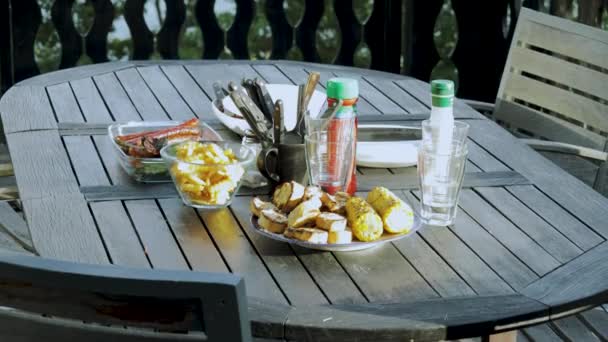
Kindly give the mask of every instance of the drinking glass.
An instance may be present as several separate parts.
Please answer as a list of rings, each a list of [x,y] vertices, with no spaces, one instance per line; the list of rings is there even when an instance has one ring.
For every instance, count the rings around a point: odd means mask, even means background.
[[[318,186],[331,193],[344,190],[344,186],[349,175],[354,158],[353,140],[353,136],[335,136],[329,131],[314,131],[305,136],[305,150],[310,183]]]
[[[455,122],[451,144],[447,150],[443,147],[439,150],[437,133],[428,120],[422,122],[422,142],[418,156],[418,172],[421,191],[421,217],[423,222],[430,225],[445,226],[452,224],[457,212],[458,197],[462,184],[467,157],[467,136],[469,125],[462,122]]]

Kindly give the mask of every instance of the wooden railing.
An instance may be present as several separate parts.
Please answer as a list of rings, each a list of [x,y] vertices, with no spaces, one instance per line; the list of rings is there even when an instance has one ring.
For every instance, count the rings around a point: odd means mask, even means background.
[[[321,62],[317,46],[317,32],[328,3],[332,4],[341,38],[333,63],[353,66],[356,49],[362,42],[366,44],[371,55],[370,68],[411,75],[427,81],[440,60],[453,64],[458,71],[459,96],[493,102],[506,57],[510,38],[522,0],[450,0],[457,23],[458,39],[453,52],[438,48],[434,39],[435,25],[445,0],[374,0],[370,18],[362,24],[354,13],[353,4],[362,2],[354,0],[303,0],[305,9],[299,23],[293,28],[288,21],[283,0],[235,0],[236,11],[233,23],[226,32],[221,28],[214,10],[214,0],[165,0],[165,18],[160,29],[156,34],[147,26],[143,13],[146,0],[87,0],[94,10],[94,19],[89,30],[83,35],[76,30],[72,12],[75,0],[54,0],[50,12],[50,18],[59,38],[61,53],[59,68],[74,67],[83,56],[88,56],[93,63],[108,62],[108,35],[115,19],[116,5],[120,1],[131,36],[130,58],[137,60],[148,59],[156,52],[164,59],[178,59],[181,33],[185,21],[187,6],[191,5],[202,36],[201,58],[217,59],[227,47],[235,59],[248,59],[252,57],[247,38],[256,14],[256,6],[262,6],[272,33],[271,59],[285,59],[294,45],[300,50],[304,61]],[[40,70],[35,57],[35,41],[38,30],[43,20],[40,7],[41,0],[0,0],[0,73],[2,90],[21,80],[39,74]],[[602,0],[579,1],[579,14],[592,24],[602,18],[589,13],[601,13]],[[541,5],[539,0],[525,0],[523,4],[538,9]],[[568,0],[552,0],[559,4]]]

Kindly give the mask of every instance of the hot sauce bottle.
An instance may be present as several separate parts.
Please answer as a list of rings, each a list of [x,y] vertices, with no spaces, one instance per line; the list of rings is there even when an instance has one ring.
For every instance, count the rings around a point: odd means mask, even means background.
[[[337,140],[341,137],[352,136],[352,160],[351,169],[348,173],[345,185],[343,189],[334,188],[326,189],[331,193],[338,191],[344,191],[352,195],[355,193],[357,187],[356,174],[356,160],[355,162],[356,150],[357,126],[358,125],[357,116],[356,104],[359,94],[358,80],[347,78],[333,78],[328,80],[326,86],[328,106],[333,106],[339,100],[343,101],[342,107],[338,111],[336,115],[329,124],[328,128],[330,141]],[[336,159],[330,160],[330,164],[340,162]],[[335,150],[334,153],[330,153],[330,157],[335,154]]]

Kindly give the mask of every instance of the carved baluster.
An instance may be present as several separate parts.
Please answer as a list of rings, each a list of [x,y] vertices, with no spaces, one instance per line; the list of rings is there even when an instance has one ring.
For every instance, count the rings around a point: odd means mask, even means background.
[[[503,21],[507,12],[508,0],[482,1],[458,0],[451,0],[458,24],[459,39],[453,55],[453,60],[459,70],[459,96],[463,97],[492,102],[494,101],[508,52],[508,42],[503,33]]]
[[[236,0],[237,9],[233,24],[227,32],[227,45],[235,59],[249,59],[249,54],[247,38],[249,30],[253,21],[253,17],[255,13],[255,2],[252,0]]]
[[[51,9],[51,18],[59,36],[62,50],[59,68],[62,69],[75,66],[81,55],[83,50],[82,43],[82,38],[76,29],[74,25],[72,14],[72,7],[75,0],[55,0]]]
[[[306,0],[305,5],[305,11],[300,24],[296,30],[296,44],[301,50],[304,61],[313,62],[319,62],[320,58],[316,46],[316,32],[323,14],[324,8],[324,1],[316,0]]]
[[[399,73],[401,52],[400,46],[401,40],[401,24],[402,0],[385,0],[383,1],[375,1],[372,14],[365,26],[365,40],[371,52],[371,68],[374,69]]]
[[[579,1],[579,12],[578,21],[591,26],[601,27],[603,10],[604,10],[604,6],[608,6],[607,2],[600,0],[588,0],[584,1]]]
[[[272,32],[272,46],[271,59],[285,59],[289,50],[291,49],[293,40],[293,29],[287,20],[286,14],[283,6],[284,0],[266,0],[265,12]]]
[[[167,8],[166,16],[162,27],[157,36],[157,48],[159,52],[164,59],[179,59],[178,48],[181,28],[185,20],[186,8],[183,0],[165,0]]]
[[[112,27],[114,12],[114,7],[110,0],[95,0],[90,2],[92,2],[95,13],[94,21],[86,37],[85,41],[86,53],[94,63],[108,62],[107,43],[108,35]]]
[[[154,46],[154,35],[149,29],[144,19],[144,10],[145,0],[127,0],[124,6],[124,16],[130,31],[133,47],[132,55],[131,58],[137,60],[148,59],[153,52]]]
[[[222,51],[225,43],[224,34],[223,30],[219,26],[218,22],[213,10],[214,0],[199,0],[196,4],[195,10],[196,18],[201,29],[203,37],[204,46],[203,59],[217,59]]]
[[[444,0],[427,0],[423,1],[411,0],[407,2],[406,14],[411,22],[407,24],[412,28],[408,33],[408,39],[406,39],[406,64],[405,73],[422,80],[429,80],[432,70],[439,60],[439,56],[435,47],[433,38],[435,23]]]
[[[341,44],[334,64],[338,64],[350,66],[354,65],[354,57],[357,46],[361,40],[362,34],[361,35],[362,28],[357,18],[353,9],[353,0],[334,0],[334,9],[338,22],[341,33]]]
[[[40,72],[35,60],[34,49],[34,44],[37,32],[42,20],[41,12],[36,0],[20,0],[12,2],[13,45],[14,79],[15,82],[34,76],[40,73]]]
[[[525,7],[539,11],[540,9],[541,11],[541,2],[542,4],[543,0],[523,0],[522,5],[524,7]]]

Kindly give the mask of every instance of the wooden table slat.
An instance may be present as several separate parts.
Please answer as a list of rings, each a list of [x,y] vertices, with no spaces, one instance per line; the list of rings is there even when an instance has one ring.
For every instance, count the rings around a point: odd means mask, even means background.
[[[604,237],[608,237],[608,202],[602,195],[587,187],[580,181],[559,168],[522,143],[516,140],[507,132],[494,123],[486,120],[470,121],[472,128],[469,134],[471,138],[495,155],[499,156],[503,162],[529,179],[542,191],[562,206],[566,208],[578,218]],[[505,141],[511,141],[506,149]]]
[[[393,101],[407,113],[415,113],[428,111],[428,108],[419,100],[403,90],[403,89],[399,87],[391,80],[373,77],[363,77],[363,79],[369,83],[385,96]]]
[[[47,197],[22,200],[23,209],[27,216],[30,231],[34,245],[41,256],[71,261],[98,264],[105,264],[109,262],[106,252],[88,207],[81,194],[64,194],[60,197]]]
[[[209,272],[228,272],[228,268],[222,258],[221,253],[217,249],[202,222],[194,209],[183,206],[180,200],[176,199],[159,199],[158,202],[163,213],[177,241],[189,264],[193,270]]]
[[[418,232],[407,238],[396,241],[393,243],[396,247],[416,269],[442,297],[472,296],[476,294],[459,275],[421,238]]]
[[[540,191],[533,186],[525,185],[521,186],[509,186],[506,189],[521,201],[529,208],[549,223],[563,234],[580,248],[584,250],[588,250],[605,240],[577,219]]]
[[[371,104],[369,100],[366,98],[366,94],[362,94],[360,91],[359,97],[357,103],[357,108],[358,114],[365,115],[375,115],[381,114],[381,111]],[[336,77],[335,73],[328,71],[320,71],[313,68],[308,68],[304,70],[308,73],[315,71],[319,71],[320,75],[320,84],[325,87],[329,79]],[[306,79],[302,79],[301,81],[294,80],[295,84],[304,83]]]
[[[103,238],[104,244],[113,264],[125,266],[136,267],[150,268],[150,264],[145,253],[138,236],[122,203],[118,201],[106,201],[108,202],[91,203],[90,207],[98,228]]]
[[[252,67],[267,83],[276,84],[294,84],[294,82],[282,73],[276,66],[268,64],[269,65],[252,65]],[[301,76],[305,76],[304,72]]]
[[[7,142],[9,146],[13,166],[21,199],[26,199],[53,196],[60,196],[64,194],[80,194],[77,182],[71,167],[69,159],[57,131],[46,130],[44,131],[36,131],[20,132],[7,135]]]
[[[138,72],[136,68],[130,68],[115,73],[120,83],[126,92],[135,107],[143,119],[153,121],[160,121],[169,119],[166,113],[161,106],[145,83],[145,82]],[[105,98],[107,94],[102,94]]]
[[[116,121],[122,122],[127,121],[138,121],[142,119],[138,112],[114,73],[108,73],[92,77],[106,105]]]
[[[121,183],[117,185],[82,186],[80,190],[88,201],[125,200],[142,199],[169,198],[178,197],[177,191],[172,183],[138,184],[128,179],[128,183]],[[363,191],[369,191],[379,184],[393,190],[413,190],[419,188],[417,175],[407,174],[392,174],[366,174],[358,177],[358,190]],[[464,174],[463,188],[482,187],[498,187],[515,184],[528,184],[530,183],[515,172],[503,172],[489,173],[476,172]],[[253,188],[241,187],[237,196],[250,195],[264,195],[272,191],[270,187]],[[119,167],[116,163],[105,166],[113,174],[124,172],[120,169],[112,170]]]
[[[190,108],[185,102],[172,84],[158,66],[137,67],[139,73],[145,82],[170,118],[174,120],[182,121],[193,118],[194,114]]]
[[[543,324],[525,328],[523,331],[534,341],[560,341],[561,339],[553,329],[547,324]]]
[[[108,110],[93,81],[91,78],[85,78],[83,79],[71,81],[70,84],[83,115],[87,122],[105,122],[112,121],[112,117]]]
[[[555,316],[572,308],[585,307],[592,302],[593,298],[599,303],[605,302],[608,298],[608,291],[605,286],[608,282],[608,265],[605,258],[608,251],[608,242],[604,242],[575,259],[551,272],[522,290],[521,293],[552,307],[552,315]]]
[[[563,318],[552,323],[562,335],[566,337],[568,340],[580,342],[600,342],[600,339],[587,328],[582,321],[581,321],[575,316]]]
[[[170,229],[164,218],[163,214],[155,201],[151,200],[141,200],[137,201],[125,201],[125,206],[140,238],[145,252],[154,268],[175,269],[188,269],[188,266],[177,243],[174,238]]]
[[[475,189],[493,206],[528,235],[541,245],[559,261],[564,263],[581,254],[581,250],[552,226],[534,213],[504,189],[500,188],[490,188],[480,187]]]
[[[116,185],[118,184],[131,185],[135,184],[135,181],[131,179],[119,164],[119,159],[117,158],[115,148],[110,140],[107,136],[94,136],[93,140],[106,171],[110,178],[112,184]]]
[[[493,270],[498,275],[512,288],[516,290],[522,288],[538,278],[530,268],[522,262],[510,251],[506,248],[465,212],[459,212],[454,223],[448,228],[459,238]],[[417,192],[413,192],[419,197],[421,195]]]
[[[109,186],[110,184],[91,138],[86,136],[69,136],[63,138],[73,168],[76,174],[78,181],[81,186]]]
[[[182,65],[167,65],[161,67],[162,70],[184,100],[197,117],[206,122],[217,121],[211,110],[211,102],[210,100],[211,94],[205,94],[195,81],[188,73]]]
[[[244,198],[235,198],[231,207],[232,211],[243,229],[249,240],[264,261],[270,272],[293,305],[316,304],[327,304],[328,301],[290,247],[289,244],[283,243],[269,239],[253,231],[250,221],[249,204],[249,198]]]
[[[580,314],[579,318],[583,320],[589,326],[593,329],[596,334],[606,340],[608,340],[608,314],[600,308],[589,310],[581,314]]]
[[[2,123],[5,134],[34,130],[53,129],[57,128],[56,118],[51,105],[45,88],[39,87],[15,86],[7,91],[0,99],[0,113],[2,117]]]
[[[408,112],[396,103],[395,101],[388,97],[378,89],[371,84],[361,75],[350,72],[334,72],[334,75],[341,77],[346,77],[356,79],[359,85],[359,92],[370,104],[383,113],[396,113],[405,114]]]
[[[271,303],[275,303],[284,304],[288,303],[285,297],[257,253],[244,234],[236,220],[228,209],[224,209],[212,212],[206,212],[198,211],[212,238],[220,249],[224,259],[227,263],[231,271],[244,277],[248,296],[261,298]]]
[[[68,83],[63,83],[46,88],[56,116],[59,122],[85,122],[84,116],[82,114],[78,104],[70,86]]]
[[[485,228],[489,233],[495,237],[516,256],[520,259],[537,274],[541,275],[546,274],[560,265],[558,261],[540,245],[507,219],[487,202],[477,194],[471,190],[462,190],[459,202],[460,207],[477,222]]]

